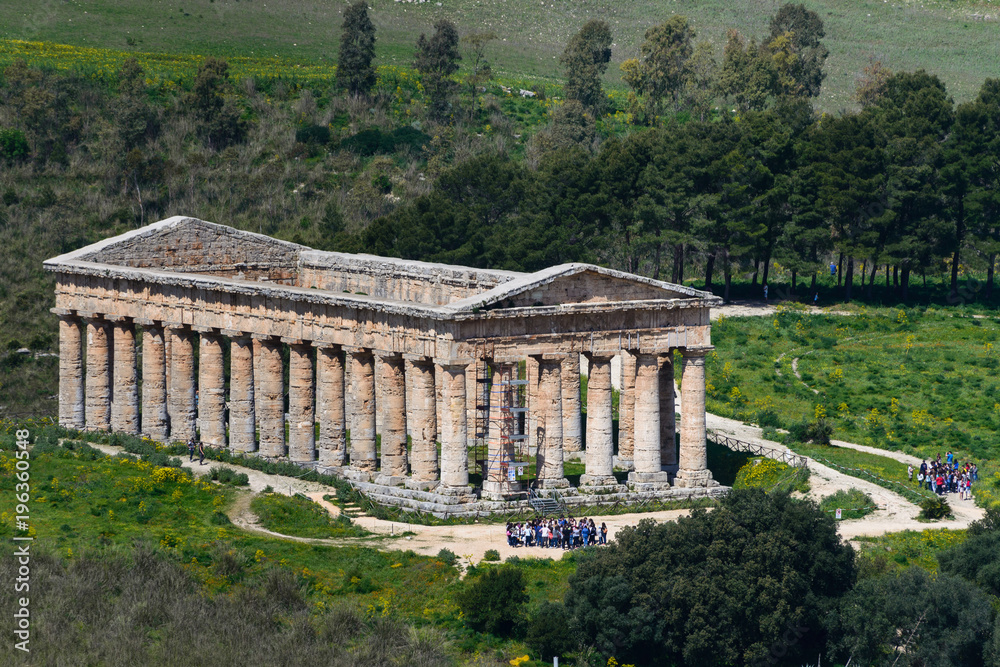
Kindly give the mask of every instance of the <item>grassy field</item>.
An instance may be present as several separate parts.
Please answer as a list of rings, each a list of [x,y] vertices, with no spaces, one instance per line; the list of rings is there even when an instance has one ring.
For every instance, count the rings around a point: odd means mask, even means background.
[[[859,309],[854,316],[814,316],[786,310],[773,318],[722,319],[712,329],[717,350],[708,361],[709,410],[775,428],[822,418],[834,425],[834,438],[905,452],[928,458],[950,450],[961,460],[971,458],[982,461],[980,476],[983,502],[994,495],[993,463],[1000,455],[993,437],[1000,422],[1000,388],[996,375],[1000,322],[991,317],[972,318],[930,309]],[[892,460],[840,448],[817,445],[795,445],[797,451],[808,456],[825,457],[844,467],[861,466],[894,482],[906,482],[905,465]]]
[[[336,60],[343,3],[301,0],[294,3],[227,0],[185,0],[181,1],[97,0],[74,2],[42,1],[35,3],[0,3],[0,38],[47,41],[79,46],[163,53],[202,54],[271,59],[309,65],[330,64]],[[676,13],[688,15],[700,37],[710,40],[721,55],[727,28],[736,28],[750,35],[761,35],[779,3],[768,0],[732,3],[715,0],[636,3],[608,0],[577,3],[560,0],[533,2],[513,0],[446,0],[422,3],[371,0],[381,64],[410,67],[417,35],[432,30],[433,21],[445,17],[457,22],[461,32],[492,31],[499,35],[490,55],[502,75],[555,83],[562,81],[557,59],[570,35],[589,18],[607,19],[615,36],[613,63],[608,74],[608,84],[621,87],[618,63],[636,55],[644,30]],[[1000,76],[1000,40],[996,39],[1000,9],[994,0],[898,0],[878,2],[871,0],[814,0],[805,4],[824,19],[830,53],[827,69],[829,73],[819,107],[831,113],[850,106],[855,77],[874,52],[895,70],[926,69],[941,76],[957,100],[970,99],[986,77]]]

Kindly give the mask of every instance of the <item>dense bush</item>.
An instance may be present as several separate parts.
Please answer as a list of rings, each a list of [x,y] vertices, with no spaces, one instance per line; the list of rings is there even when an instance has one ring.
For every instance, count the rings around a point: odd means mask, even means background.
[[[833,426],[829,421],[822,419],[811,422],[801,422],[794,424],[789,427],[789,437],[793,442],[797,442],[823,444],[830,444],[831,437],[833,433]]]
[[[246,486],[249,482],[249,476],[245,473],[238,473],[230,468],[223,466],[213,466],[209,472],[209,478],[224,484],[236,486]]]
[[[989,601],[982,591],[961,578],[941,573],[935,579],[920,567],[910,567],[898,572],[860,581],[842,600],[834,612],[824,620],[830,634],[829,651],[833,660],[862,665],[933,665],[937,667],[972,667],[984,664],[983,648],[992,633],[992,613]]]
[[[21,130],[13,129],[0,129],[0,157],[9,160],[19,160],[25,158],[29,155],[30,149],[26,136]]]
[[[835,517],[835,510],[842,509],[842,519],[858,519],[876,510],[874,501],[869,495],[856,488],[851,488],[847,490],[839,490],[833,494],[822,498],[819,506],[821,510]]]
[[[524,605],[528,602],[529,598],[525,590],[526,582],[523,572],[519,568],[506,564],[499,567],[493,567],[483,570],[472,581],[467,580],[465,587],[457,594],[456,600],[465,621],[472,629],[506,637],[523,618]]]
[[[558,656],[563,656],[568,652],[576,647],[576,641],[572,629],[572,619],[562,604],[547,602],[541,604],[531,618],[526,633],[525,642],[540,658],[544,662]]]
[[[566,603],[582,638],[606,656],[640,664],[747,665],[770,659],[779,649],[790,663],[799,664],[817,656],[826,641],[819,623],[827,608],[852,587],[855,578],[854,551],[838,538],[833,519],[821,512],[814,503],[795,500],[786,494],[768,494],[758,489],[732,491],[713,512],[698,510],[674,523],[658,524],[648,519],[620,531],[612,544],[579,563],[578,573],[571,578]],[[791,643],[783,640],[790,628],[809,628]]]
[[[920,517],[929,520],[938,520],[950,515],[952,511],[946,499],[940,496],[929,498],[920,502]]]

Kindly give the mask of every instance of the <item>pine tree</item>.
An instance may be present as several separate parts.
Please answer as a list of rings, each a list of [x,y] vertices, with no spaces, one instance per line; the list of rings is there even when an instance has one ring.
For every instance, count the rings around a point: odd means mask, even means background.
[[[352,94],[366,94],[372,89],[376,81],[376,72],[373,62],[375,55],[375,27],[368,14],[368,3],[364,0],[360,0],[347,8],[344,14],[337,72],[338,84]]]
[[[569,41],[560,61],[567,69],[567,80],[564,90],[564,97],[568,100],[579,100],[584,106],[598,114],[604,110],[606,102],[601,83],[601,78],[607,69],[611,56],[612,35],[608,24],[601,20],[590,20]]]
[[[451,109],[451,96],[458,84],[450,78],[458,69],[458,61],[462,59],[458,47],[460,39],[455,24],[447,20],[440,20],[435,23],[435,33],[429,40],[422,33],[418,39],[414,67],[422,76],[424,87],[430,99],[430,112],[433,117],[443,119],[447,117]]]

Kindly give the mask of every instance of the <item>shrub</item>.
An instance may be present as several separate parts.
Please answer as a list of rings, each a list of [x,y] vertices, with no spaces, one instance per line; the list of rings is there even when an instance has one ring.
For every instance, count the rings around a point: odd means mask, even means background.
[[[215,466],[210,469],[209,475],[210,479],[218,481],[221,483],[236,486],[246,486],[249,482],[249,478],[247,474],[243,473],[238,473],[231,469],[224,466]]]
[[[215,511],[210,518],[210,522],[214,525],[230,525],[231,521],[227,515],[219,511]]]
[[[941,519],[951,514],[951,510],[947,501],[944,498],[938,497],[926,499],[920,503],[920,517],[924,519],[931,520]]]
[[[456,566],[458,562],[458,556],[450,550],[446,548],[442,548],[437,554],[437,558],[449,566]]]
[[[500,556],[498,551],[494,549],[490,549],[485,551],[483,559],[485,561],[492,562],[496,562],[500,560]]]
[[[507,564],[497,568],[490,568],[470,582],[456,595],[456,600],[466,622],[473,629],[501,636],[507,636],[523,617],[523,607],[530,600],[525,590],[526,582],[523,571]]]
[[[858,519],[874,511],[874,501],[869,495],[856,488],[852,488],[846,491],[840,490],[833,494],[822,499],[819,506],[821,510],[834,517],[836,509],[842,509],[842,519]]]
[[[0,157],[4,158],[10,161],[20,160],[26,158],[30,151],[26,137],[21,130],[13,129],[0,129]]]
[[[824,419],[820,419],[813,422],[801,422],[790,426],[789,431],[789,437],[793,442],[797,442],[823,444],[830,444],[830,440],[833,433],[833,425]]]
[[[529,623],[525,639],[526,644],[534,651],[538,653],[542,661],[563,655],[574,648],[575,644],[574,636],[571,629],[571,619],[563,604],[544,602],[538,609]]]
[[[296,142],[309,145],[324,145],[330,142],[330,131],[327,126],[319,125],[310,125],[296,130],[295,138]]]

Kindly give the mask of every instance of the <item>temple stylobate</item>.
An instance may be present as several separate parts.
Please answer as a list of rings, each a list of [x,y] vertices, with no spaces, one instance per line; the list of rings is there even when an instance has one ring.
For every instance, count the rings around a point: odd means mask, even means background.
[[[187,217],[173,217],[44,262],[57,280],[55,313],[60,317],[59,422],[66,427],[143,434],[160,441],[200,439],[214,446],[311,465],[351,479],[379,500],[436,511],[457,505],[518,500],[529,491],[566,497],[609,496],[626,498],[714,493],[717,488],[706,462],[704,358],[711,349],[709,310],[719,299],[705,292],[591,265],[570,263],[528,274],[323,251]],[[576,459],[586,465],[577,487],[566,480],[564,461]],[[680,425],[675,424],[675,375],[681,380]],[[618,420],[614,420],[613,385],[619,388]],[[581,405],[581,374],[588,376],[585,405]],[[619,483],[614,471],[630,471]]]

